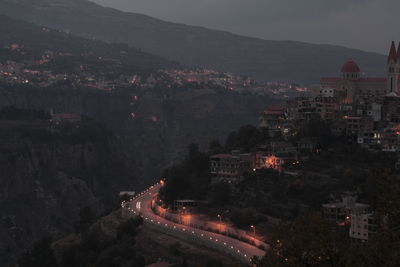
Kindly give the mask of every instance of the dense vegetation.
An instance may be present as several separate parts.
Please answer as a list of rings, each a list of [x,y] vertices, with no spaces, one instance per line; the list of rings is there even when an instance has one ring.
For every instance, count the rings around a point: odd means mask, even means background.
[[[315,138],[322,152],[312,156],[296,170],[301,172],[295,177],[268,170],[247,173],[244,181],[231,189],[225,184],[205,185],[209,179],[207,172],[207,155],[218,153],[226,153],[235,148],[247,152],[253,151],[268,140],[278,139],[282,137],[269,137],[267,131],[251,126],[245,126],[230,134],[224,146],[217,141],[211,142],[209,154],[200,154],[193,145],[187,159],[178,166],[168,169],[165,173],[168,181],[163,194],[168,202],[181,197],[209,200],[209,205],[201,212],[207,212],[214,217],[217,211],[231,210],[228,214],[224,214],[224,219],[228,218],[238,227],[248,229],[249,225],[258,224],[268,221],[265,215],[286,219],[269,231],[267,241],[272,246],[264,258],[256,260],[257,266],[273,267],[332,266],[345,267],[372,266],[397,266],[400,259],[398,248],[400,241],[400,232],[398,226],[400,222],[400,180],[394,168],[395,157],[392,153],[372,152],[362,148],[343,136],[335,137],[330,132],[330,125],[321,121],[311,121],[289,140],[295,142],[302,138]],[[378,223],[378,230],[368,243],[359,244],[351,242],[348,237],[348,230],[335,226],[321,217],[321,204],[328,201],[331,195],[339,196],[346,191],[358,193],[360,201],[369,203],[375,211]],[[201,156],[204,165],[199,165],[194,155]],[[178,169],[182,171],[170,172]]]
[[[207,155],[199,152],[198,145],[192,144],[189,148],[188,154],[182,163],[182,164],[166,169],[163,173],[163,177],[165,177],[167,181],[166,185],[160,193],[167,203],[171,203],[176,199],[192,199],[194,198],[199,199],[206,194],[210,180],[209,160]]]
[[[4,108],[0,110],[0,120],[48,120],[50,119],[50,115],[49,113],[42,110],[33,110],[21,109],[11,106]]]
[[[266,216],[270,216],[283,219],[293,219],[305,212],[314,211],[320,211],[322,204],[339,197],[343,192],[348,191],[358,193],[360,201],[372,204],[375,197],[372,189],[371,180],[375,173],[384,171],[393,172],[395,157],[392,153],[373,152],[363,149],[344,136],[335,136],[331,133],[329,123],[317,120],[311,120],[300,128],[297,134],[289,138],[288,142],[295,144],[302,138],[311,138],[315,140],[320,153],[308,155],[308,160],[302,161],[300,165],[293,167],[288,166],[290,171],[297,172],[296,176],[289,174],[265,170],[244,173],[244,181],[232,187],[222,183],[213,185],[209,183],[210,179],[206,162],[207,156],[218,153],[230,153],[231,150],[238,149],[242,152],[254,152],[259,147],[269,141],[283,140],[281,135],[273,137],[269,135],[267,129],[260,129],[251,125],[244,126],[229,135],[224,145],[217,141],[211,142],[209,150],[206,154],[198,153],[202,157],[203,161],[189,160],[190,156],[178,166],[172,167],[164,173],[168,181],[163,193],[168,204],[175,199],[198,199],[205,200],[209,203],[204,211],[213,215],[226,210],[231,211],[223,217],[230,219],[238,227],[247,229],[249,225],[268,221]],[[199,169],[200,162],[204,162],[203,166]]]
[[[146,263],[144,256],[136,252],[135,246],[135,237],[143,220],[139,218],[135,219],[130,219],[123,223],[119,226],[115,237],[105,234],[103,230],[98,226],[94,226],[80,233],[80,241],[68,247],[64,250],[60,259],[56,258],[54,251],[52,247],[52,242],[50,238],[46,238],[35,243],[32,250],[24,254],[19,261],[19,267],[41,267],[45,266],[60,267],[86,267],[90,266],[109,267],[120,267],[124,266],[129,267],[133,266],[138,267],[143,267]]]
[[[260,128],[250,125],[246,125],[235,131],[229,134],[224,145],[216,140],[211,142],[207,153],[200,153],[196,144],[192,144],[189,149],[186,159],[180,164],[165,170],[163,176],[169,181],[163,192],[167,202],[171,203],[174,199],[183,198],[198,198],[203,199],[207,197],[207,193],[210,188],[209,184],[210,180],[208,156],[220,153],[229,153],[233,150],[238,150],[243,153],[256,151],[259,146],[264,145],[269,141],[277,140],[281,140],[281,136],[270,137],[268,129]],[[291,139],[290,142],[295,142],[301,138],[313,136],[323,148],[334,146],[340,139],[331,135],[329,129],[329,125],[321,121],[312,121],[304,126],[304,130]],[[211,193],[221,200],[217,195],[223,191],[229,192],[229,190],[221,189],[222,185],[218,185],[212,189]],[[261,172],[261,175],[274,175],[270,172]],[[249,173],[247,178],[251,178],[253,174]],[[218,194],[214,193],[217,190]]]
[[[50,234],[52,238],[57,238],[74,230],[80,231],[90,225],[96,217],[117,207],[118,192],[132,187],[137,181],[134,170],[119,145],[118,141],[108,128],[94,120],[83,116],[80,121],[74,122],[63,121],[58,123],[51,122],[49,113],[41,110],[31,110],[7,107],[0,110],[0,135],[2,141],[0,145],[0,168],[2,172],[0,183],[0,207],[2,211],[0,229],[0,244],[0,265],[7,265],[21,252],[30,247],[32,242]],[[84,223],[76,223],[80,215],[89,216]]]
[[[331,225],[317,214],[313,214],[301,215],[294,221],[281,224],[274,230],[270,240],[271,248],[267,253],[264,258],[256,261],[257,266],[264,267],[323,267],[327,266],[344,267],[371,267],[378,266],[393,267],[398,266],[400,259],[400,254],[398,249],[400,242],[400,232],[398,226],[400,222],[400,200],[399,196],[400,188],[400,181],[398,176],[389,175],[385,172],[375,176],[371,182],[374,189],[375,202],[373,202],[375,207],[378,224],[378,232],[366,243],[353,243],[345,237],[347,232],[342,233]]]

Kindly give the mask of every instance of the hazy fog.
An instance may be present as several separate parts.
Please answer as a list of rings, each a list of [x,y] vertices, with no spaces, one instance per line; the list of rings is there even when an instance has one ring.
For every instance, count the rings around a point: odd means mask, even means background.
[[[400,40],[400,19],[399,15],[400,5],[400,0],[266,0],[91,0],[104,5],[111,6],[126,11],[142,13],[173,22],[180,22],[193,25],[198,25],[216,29],[226,30],[244,35],[260,37],[266,39],[274,39],[297,40],[307,42],[337,44],[386,54],[390,40]]]

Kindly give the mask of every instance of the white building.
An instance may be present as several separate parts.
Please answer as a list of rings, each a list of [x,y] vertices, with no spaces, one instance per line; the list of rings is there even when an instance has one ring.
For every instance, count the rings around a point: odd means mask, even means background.
[[[352,214],[365,214],[369,213],[370,206],[366,204],[356,202],[356,197],[352,196],[343,196],[342,201],[340,202],[324,204],[322,205],[325,218],[329,220],[338,224],[344,223],[351,218]]]
[[[350,238],[363,242],[365,242],[369,240],[370,236],[374,234],[376,230],[376,222],[373,214],[369,213],[365,214],[361,213],[362,214],[352,214],[351,217],[351,222],[350,226],[349,233]]]
[[[365,242],[369,240],[370,236],[376,232],[376,223],[374,215],[370,210],[370,206],[366,204],[356,202],[356,197],[352,196],[344,196],[341,202],[325,204],[323,205],[324,217],[342,227],[349,226],[349,237],[353,239],[358,241]]]

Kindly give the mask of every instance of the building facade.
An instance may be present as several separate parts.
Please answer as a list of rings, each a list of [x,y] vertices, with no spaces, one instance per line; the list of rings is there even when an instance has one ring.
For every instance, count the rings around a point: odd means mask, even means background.
[[[238,151],[232,151],[231,154],[220,154],[214,155],[210,157],[210,167],[212,183],[222,182],[233,183],[237,183],[241,181],[243,177],[243,174],[247,171],[251,171],[253,167],[254,159],[254,154],[242,154]]]

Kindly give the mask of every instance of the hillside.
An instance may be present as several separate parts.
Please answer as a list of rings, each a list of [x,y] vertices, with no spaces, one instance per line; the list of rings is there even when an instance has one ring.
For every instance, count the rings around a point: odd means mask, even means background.
[[[41,55],[47,51],[51,51],[77,57],[81,57],[81,63],[83,58],[88,62],[91,62],[96,65],[99,64],[99,58],[108,59],[113,61],[113,65],[119,65],[124,64],[126,69],[131,71],[156,70],[160,68],[172,67],[176,67],[178,64],[167,61],[157,56],[142,52],[140,50],[130,47],[125,44],[108,44],[101,41],[91,40],[64,33],[60,31],[38,26],[33,24],[14,19],[0,14],[0,47],[8,46],[16,44],[27,49],[24,54],[25,57],[11,58],[5,58],[10,55],[0,53],[0,60],[10,60],[19,61],[28,59],[32,56],[37,59],[40,59]]]
[[[90,119],[83,117],[81,121],[73,123],[52,123],[47,112],[36,110],[8,108],[0,110],[0,179],[0,266],[6,266],[35,241],[45,236],[60,237],[79,228],[78,222],[83,213],[88,216],[96,216],[117,206],[118,192],[131,187],[138,180],[133,174],[134,169],[123,153],[123,147],[118,144],[118,139],[107,129],[102,125]]]
[[[343,47],[327,45],[318,45],[289,41],[270,41],[254,38],[245,37],[225,32],[167,22],[144,15],[119,11],[111,8],[106,8],[85,0],[0,0],[0,12],[4,14],[86,37],[117,43],[126,43],[143,50],[184,64],[209,67],[219,70],[248,75],[260,79],[274,81],[280,80],[313,83],[318,81],[321,76],[330,75],[336,75],[345,60],[352,58],[358,62],[364,72],[370,75],[380,75],[384,69],[385,57],[381,55]]]

